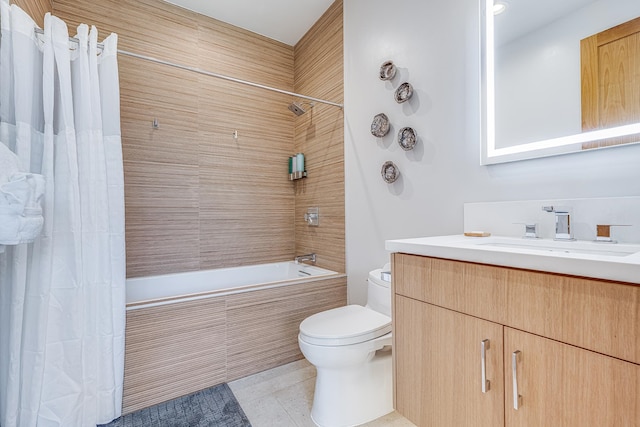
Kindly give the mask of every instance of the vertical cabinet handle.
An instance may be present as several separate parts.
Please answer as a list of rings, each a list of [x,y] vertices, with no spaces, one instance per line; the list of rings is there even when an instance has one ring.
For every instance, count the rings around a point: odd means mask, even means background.
[[[482,393],[485,393],[490,390],[490,382],[487,378],[486,371],[486,352],[490,347],[490,343],[489,339],[484,339],[481,343],[481,375],[482,389]]]
[[[521,353],[518,349],[512,353],[512,367],[513,389],[513,406],[515,410],[518,410],[520,405],[522,404],[522,396],[518,393],[517,370],[517,363],[520,359]]]

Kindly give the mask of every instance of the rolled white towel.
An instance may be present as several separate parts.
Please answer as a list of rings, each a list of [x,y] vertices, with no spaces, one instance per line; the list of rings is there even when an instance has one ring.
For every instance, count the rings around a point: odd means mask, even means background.
[[[44,222],[41,203],[45,188],[45,181],[43,175],[21,172],[19,168],[19,161],[16,155],[0,141],[0,245],[13,245],[32,242],[40,233]]]

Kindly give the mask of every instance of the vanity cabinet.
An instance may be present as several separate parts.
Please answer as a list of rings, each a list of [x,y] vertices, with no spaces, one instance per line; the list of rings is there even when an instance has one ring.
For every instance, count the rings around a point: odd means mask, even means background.
[[[394,396],[395,409],[418,426],[640,426],[640,287],[627,284],[397,253],[393,254]],[[514,387],[517,383],[518,409],[515,409]],[[482,389],[483,379],[489,381],[488,391]]]
[[[504,425],[503,336],[503,326],[402,296],[396,296],[396,321],[397,323],[394,352],[396,353],[396,410],[418,426],[500,426]],[[486,349],[485,368],[487,382],[486,392],[482,393],[481,350],[480,344],[484,340]]]
[[[522,427],[556,425],[561,426],[640,426],[640,366],[635,364],[521,331],[505,327],[504,335],[505,355],[505,377],[507,381],[505,389],[505,425]],[[518,410],[514,410],[514,370],[517,381],[517,393],[521,396]],[[515,371],[513,363],[514,352],[519,352]]]

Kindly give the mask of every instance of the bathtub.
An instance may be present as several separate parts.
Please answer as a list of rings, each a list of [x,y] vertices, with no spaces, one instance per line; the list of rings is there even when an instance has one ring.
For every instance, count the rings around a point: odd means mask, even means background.
[[[297,335],[300,322],[310,315],[346,304],[346,275],[321,268],[292,262],[276,263],[126,279],[127,297],[123,410],[125,414],[222,383],[230,381],[303,358],[298,346]]]
[[[296,284],[302,281],[318,280],[338,273],[333,271],[305,264],[300,264],[291,261],[283,262],[199,271],[132,278],[126,280],[126,298],[127,310],[205,298],[222,295],[272,287]]]

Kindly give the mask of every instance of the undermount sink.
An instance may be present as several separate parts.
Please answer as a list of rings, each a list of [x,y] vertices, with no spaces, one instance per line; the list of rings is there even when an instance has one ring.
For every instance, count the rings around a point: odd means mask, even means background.
[[[537,239],[521,239],[515,240],[507,238],[493,238],[493,240],[485,242],[478,242],[478,246],[492,246],[500,248],[509,248],[551,252],[569,254],[586,254],[593,255],[622,257],[635,254],[640,251],[640,247],[635,247],[635,245],[619,245],[615,243],[606,243],[575,241],[560,241]]]
[[[470,237],[462,235],[451,235],[386,241],[385,248],[389,251],[479,263],[550,272],[640,284],[640,245],[621,243],[602,243],[591,241],[557,241],[549,239],[530,239],[510,237]]]

